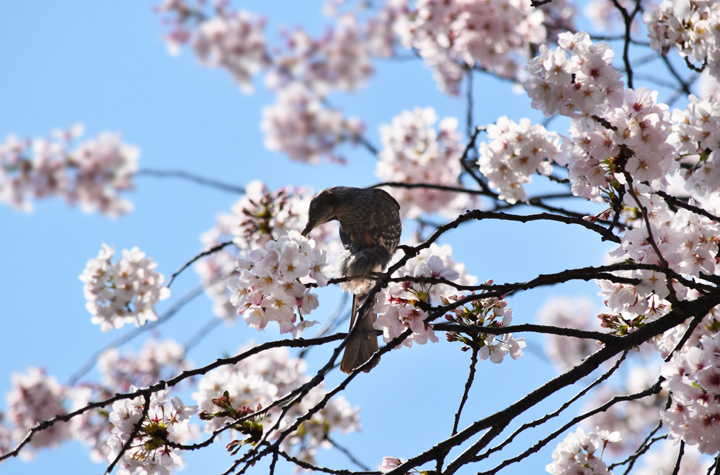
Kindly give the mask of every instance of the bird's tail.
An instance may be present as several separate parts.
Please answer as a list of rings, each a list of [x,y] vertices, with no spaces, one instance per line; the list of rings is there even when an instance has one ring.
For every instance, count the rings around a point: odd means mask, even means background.
[[[349,338],[344,353],[341,364],[341,371],[347,374],[351,373],[370,359],[375,352],[379,349],[376,332],[373,326],[376,319],[373,305],[369,305],[362,315],[357,315],[367,297],[367,293],[363,295],[353,295],[353,300],[351,314],[351,332],[356,325],[358,327]],[[365,369],[364,372],[368,372],[379,363],[379,358],[372,366]]]

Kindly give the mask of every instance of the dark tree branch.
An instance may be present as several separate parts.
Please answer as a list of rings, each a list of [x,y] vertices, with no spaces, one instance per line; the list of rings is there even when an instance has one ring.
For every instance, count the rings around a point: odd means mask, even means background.
[[[720,222],[720,217],[717,216],[710,213],[704,209],[690,204],[682,200],[668,194],[663,191],[655,191],[654,193],[658,195],[664,199],[668,203],[678,207],[686,209],[694,213],[705,217],[715,222]]]
[[[488,450],[484,453],[472,459],[474,463],[488,458],[490,455],[503,449],[513,441],[515,437],[526,430],[543,424],[549,420],[556,417],[576,401],[582,397],[593,388],[605,381],[616,371],[625,359],[628,353],[627,349],[610,369],[592,383],[584,388],[573,397],[564,403],[555,411],[531,422],[522,425],[500,444]]]
[[[448,331],[472,334],[480,333],[498,335],[528,332],[572,337],[576,338],[596,340],[603,343],[617,342],[620,337],[601,332],[576,329],[572,328],[560,327],[532,324],[524,324],[512,325],[504,327],[492,327],[476,325],[462,325],[451,323],[436,323],[431,325],[435,331]]]
[[[7,453],[0,455],[0,461],[18,455],[22,448],[30,442],[36,433],[46,429],[59,422],[66,422],[73,418],[90,410],[105,407],[112,404],[116,401],[135,398],[142,395],[148,395],[175,386],[186,379],[205,374],[212,370],[222,366],[233,365],[249,357],[269,349],[282,347],[297,348],[324,344],[330,342],[344,339],[347,334],[340,333],[325,337],[312,339],[287,339],[268,342],[258,345],[238,355],[228,358],[219,358],[214,362],[202,367],[186,371],[166,381],[161,381],[146,388],[132,392],[119,394],[104,400],[90,403],[76,410],[63,415],[58,415],[50,419],[39,422],[33,427],[15,449]],[[263,414],[276,406],[280,403],[284,403],[292,394],[246,417],[248,418]],[[197,448],[210,444],[214,437],[205,444],[197,444]],[[236,422],[246,419],[240,419]]]
[[[684,454],[685,442],[684,440],[681,440],[679,446],[678,454],[675,466],[672,475],[678,475],[680,468],[682,459]]]
[[[333,439],[331,439],[326,433],[325,440],[329,442],[336,449],[342,453],[354,464],[363,470],[369,472],[376,473],[378,472],[372,472],[370,468],[366,465],[358,460],[348,449],[343,446],[339,444]]]
[[[466,382],[460,404],[457,412],[456,412],[452,431],[451,435],[456,435],[458,427],[463,408],[468,398],[470,388],[471,388],[473,383],[476,369],[478,353],[479,349],[474,347],[472,350],[470,366],[468,378]]]
[[[588,357],[583,362],[561,375],[551,380],[504,409],[471,424],[463,430],[445,440],[440,442],[430,449],[410,459],[389,473],[396,475],[403,474],[416,467],[435,459],[437,455],[461,444],[479,432],[492,427],[505,427],[517,416],[547,397],[563,388],[573,384],[589,374],[606,361],[621,352],[638,345],[659,334],[683,322],[691,316],[703,316],[720,302],[720,295],[700,297],[692,302],[682,301],[666,315],[621,338],[615,343],[609,344]],[[462,454],[446,468],[445,474],[450,475],[475,456],[476,451],[471,450]],[[656,389],[651,389],[640,397],[654,393],[660,389],[658,384]],[[530,454],[528,453],[505,465],[521,459]],[[607,409],[609,405],[596,410],[600,412]],[[478,450],[483,447],[473,447]]]

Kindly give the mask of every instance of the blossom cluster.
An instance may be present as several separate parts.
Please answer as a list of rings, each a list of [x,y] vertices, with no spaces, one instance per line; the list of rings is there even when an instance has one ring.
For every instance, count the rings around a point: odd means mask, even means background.
[[[364,127],[357,119],[344,117],[341,111],[329,107],[324,99],[332,89],[353,90],[373,73],[369,49],[365,41],[369,34],[352,15],[342,15],[324,37],[315,40],[301,28],[286,34],[286,45],[285,49],[271,48],[267,45],[263,32],[265,21],[243,11],[231,11],[226,3],[217,3],[211,13],[205,13],[204,1],[192,2],[184,0],[166,0],[157,10],[167,15],[170,30],[166,38],[172,52],[177,52],[182,44],[190,42],[202,64],[227,69],[245,92],[252,92],[252,76],[263,69],[267,70],[265,84],[277,92],[277,103],[264,109],[261,129],[266,133],[265,146],[271,150],[281,151],[294,160],[317,165],[323,156],[332,161],[344,161],[333,151],[340,143],[357,140]]]
[[[703,67],[707,65],[714,76],[720,75],[720,7],[716,2],[707,0],[676,2],[665,0],[654,10],[645,12],[643,19],[647,26],[651,45],[654,50],[661,51],[675,45],[680,55],[697,63]]]
[[[657,103],[657,93],[644,88],[623,90],[620,73],[611,66],[613,51],[603,42],[593,44],[586,32],[576,34],[562,33],[558,40],[559,48],[553,51],[541,46],[541,55],[529,62],[527,68],[530,78],[525,85],[534,107],[549,116],[557,112],[572,117],[569,140],[563,140],[562,151],[567,161],[573,194],[595,201],[603,201],[602,190],[606,190],[613,181],[623,181],[616,175],[628,172],[633,179],[644,182],[660,179],[672,169],[674,149],[668,141],[672,128],[668,106]]]
[[[276,104],[263,108],[261,128],[265,133],[265,146],[270,150],[281,151],[294,160],[317,165],[324,156],[332,161],[341,162],[344,160],[333,152],[341,142],[357,140],[363,129],[363,125],[357,119],[344,117],[341,111],[329,108],[324,102],[324,97],[301,82],[295,82],[278,91]]]
[[[26,374],[16,373],[12,375],[12,388],[6,397],[8,410],[6,415],[11,425],[10,431],[13,439],[16,443],[21,441],[35,425],[42,421],[67,412],[63,402],[68,389],[64,387],[53,377],[47,376],[42,369],[31,367]],[[56,447],[71,438],[70,425],[63,422],[59,422],[39,432],[31,439],[30,444],[35,449],[43,447]]]
[[[277,190],[269,190],[265,184],[257,180],[249,183],[245,188],[246,194],[231,207],[230,213],[219,213],[215,226],[200,236],[204,249],[209,249],[231,239],[236,246],[226,247],[207,256],[197,262],[194,267],[205,286],[206,293],[213,302],[213,313],[227,321],[232,321],[237,314],[228,294],[227,282],[231,275],[235,273],[238,253],[246,254],[255,249],[263,248],[268,241],[279,238],[292,230],[299,231],[305,226],[309,204],[314,196],[313,188],[306,187],[284,187]],[[328,253],[328,262],[332,262],[341,248],[333,223],[315,228],[313,237],[318,249],[325,249]]]
[[[238,276],[229,281],[228,287],[232,293],[230,299],[232,304],[237,307],[237,314],[242,314],[246,323],[250,326],[263,331],[269,322],[273,321],[277,322],[281,333],[292,333],[297,338],[304,329],[318,323],[303,318],[318,307],[319,303],[316,295],[301,280],[314,282],[321,287],[326,285],[331,274],[326,251],[315,250],[315,242],[302,236],[295,230],[275,241],[268,241],[262,249],[256,249],[238,260]],[[300,321],[296,322],[299,314]]]
[[[299,81],[324,96],[328,92],[335,89],[353,91],[374,73],[368,46],[365,42],[366,35],[355,16],[347,14],[336,19],[336,27],[328,29],[325,35],[319,39],[313,39],[302,27],[286,33],[286,51],[277,52],[273,57],[274,67],[267,77],[266,82],[271,88],[276,89],[291,83]]]
[[[665,409],[668,397],[667,391],[663,390],[658,393],[640,399],[629,401],[625,404],[615,404],[604,411],[596,414],[583,421],[582,425],[589,430],[596,428],[617,431],[622,435],[622,440],[612,444],[606,448],[606,453],[613,455],[632,453],[640,446],[650,430],[657,425],[658,414]],[[657,364],[639,364],[631,367],[626,376],[623,384],[611,385],[606,384],[599,386],[593,395],[585,404],[582,413],[590,411],[606,403],[616,396],[622,394],[635,394],[652,387],[657,381],[659,369]]]
[[[639,204],[629,194],[625,196],[625,205],[638,211],[641,205],[646,210],[650,224],[649,231],[643,219],[637,220],[635,227],[626,232],[619,247],[610,253],[611,257],[620,260],[630,259],[634,262],[649,264],[660,264],[662,257],[672,270],[691,279],[700,277],[702,273],[715,274],[717,265],[716,257],[720,225],[716,222],[685,209],[672,212],[665,201],[644,185],[636,184],[635,191]],[[640,279],[641,283],[637,286],[606,281],[598,281],[603,296],[610,311],[616,314],[622,313],[628,317],[644,316],[655,318],[665,313],[669,307],[666,299],[672,290],[679,299],[685,298],[690,291],[673,279],[668,279],[662,272],[639,269],[618,274]],[[649,232],[655,242],[649,240]]]
[[[720,148],[720,104],[714,99],[699,100],[695,95],[689,95],[690,102],[684,111],[676,110],[672,112],[673,129],[667,141],[675,147],[675,159],[688,166],[677,171],[678,175],[683,179],[685,190],[694,192],[699,195],[703,195],[720,190],[720,160],[718,156]]]
[[[170,296],[169,288],[162,286],[164,276],[154,270],[158,265],[136,247],[131,250],[123,250],[123,258],[112,264],[111,260],[115,252],[114,248],[104,244],[97,258],[90,259],[79,278],[84,284],[84,295],[87,300],[86,307],[92,315],[92,323],[101,325],[101,331],[106,332],[114,328],[120,328],[127,323],[133,323],[137,326],[142,326],[148,321],[156,320],[155,303]]]
[[[478,66],[507,78],[517,79],[521,71],[517,59],[529,57],[532,45],[546,41],[545,14],[543,10],[532,7],[529,1],[508,2],[504,0],[458,0],[450,1],[418,0],[414,9],[410,9],[406,15],[399,17],[394,26],[402,45],[417,52],[432,69],[441,89],[451,94],[458,94],[464,71],[463,65],[471,67]]]
[[[0,146],[0,201],[8,204],[19,210],[32,211],[31,198],[59,197],[72,205],[78,204],[86,212],[98,211],[113,217],[121,216],[132,209],[131,203],[120,197],[118,193],[134,188],[131,179],[137,170],[138,149],[122,142],[118,134],[102,133],[96,138],[81,143],[73,148],[72,142],[83,134],[83,126],[77,125],[67,131],[56,131],[53,138],[22,139],[11,135]]]
[[[566,328],[575,328],[581,330],[599,330],[599,321],[592,302],[588,297],[554,297],[549,299],[539,308],[537,315],[538,324]],[[564,372],[574,367],[599,348],[595,342],[586,339],[562,337],[557,335],[545,334],[544,339],[544,352],[557,369]]]
[[[188,422],[191,416],[197,412],[197,406],[186,406],[178,396],[168,400],[167,389],[150,395],[149,410],[145,412],[146,396],[141,395],[133,399],[124,399],[114,402],[109,418],[114,427],[108,441],[110,448],[108,459],[111,463],[119,456],[128,440],[138,426],[134,441],[123,453],[118,464],[118,473],[122,475],[141,473],[169,475],[172,468],[183,468],[183,463],[177,449],[170,446],[166,442],[183,443],[189,434]],[[130,387],[131,392],[137,391],[135,387]]]
[[[401,343],[410,348],[413,343],[424,345],[429,341],[438,342],[438,338],[429,323],[425,321],[429,314],[425,310],[433,301],[437,302],[445,294],[453,289],[445,284],[407,282],[392,282],[378,296],[375,308],[378,318],[374,325],[375,329],[383,331],[383,340],[388,343],[408,329],[412,329],[412,334]],[[433,242],[430,247],[422,250],[419,255],[407,261],[404,266],[394,272],[396,276],[443,278],[461,285],[471,285],[476,282],[476,278],[467,274],[463,264],[455,262],[452,258],[452,248],[448,245],[439,246]]]
[[[309,380],[306,374],[307,365],[304,360],[290,357],[286,348],[278,348],[265,351],[247,358],[232,366],[223,366],[202,377],[198,384],[198,390],[193,396],[201,411],[201,416],[206,422],[204,430],[209,433],[233,421],[232,412],[238,417],[251,414],[271,404],[276,400],[286,396]],[[281,447],[288,452],[295,447],[297,457],[312,464],[318,448],[327,446],[327,437],[331,432],[339,430],[345,433],[359,429],[358,408],[352,408],[343,396],[335,396],[327,402],[324,408],[302,424],[300,428],[284,440]],[[290,408],[286,416],[280,423],[276,432],[268,436],[273,440],[296,419],[318,403],[326,393],[321,383]],[[281,412],[279,407],[274,407],[257,420],[253,429],[261,433],[274,426]]]
[[[505,117],[500,117],[496,123],[487,126],[488,142],[482,142],[479,147],[480,156],[478,162],[479,170],[488,180],[490,186],[499,190],[499,198],[512,203],[525,200],[526,194],[523,185],[532,181],[532,176],[535,172],[547,176],[552,174],[552,163],[566,165],[565,159],[560,150],[560,139],[557,134],[549,132],[541,125],[533,125],[527,118],[521,119],[519,124]]]
[[[171,377],[183,370],[189,369],[190,365],[184,358],[184,349],[172,340],[160,341],[150,340],[143,347],[138,355],[128,354],[120,356],[117,350],[110,350],[99,357],[98,368],[101,375],[101,382],[84,381],[73,386],[63,386],[53,377],[45,374],[44,370],[32,367],[24,374],[13,374],[12,388],[7,395],[8,410],[6,416],[9,427],[0,424],[0,454],[4,453],[24,439],[30,429],[42,421],[86,407],[92,401],[104,400],[116,394],[133,391],[136,385],[146,386]],[[88,448],[92,460],[99,463],[107,459],[112,450],[108,442],[114,430],[105,408],[100,408],[85,411],[66,422],[58,422],[35,434],[29,444],[34,448],[55,447],[71,439],[79,440]]]
[[[437,131],[433,126],[439,120],[433,108],[428,107],[405,111],[393,119],[391,124],[381,126],[380,130],[383,149],[378,155],[379,159],[376,169],[376,175],[385,182],[418,183],[452,186],[457,186],[462,169],[460,161],[463,150],[461,136],[457,131],[458,120],[449,116],[439,122]],[[468,199],[468,195],[426,188],[408,189],[394,187],[389,191],[400,204],[403,215],[410,217],[416,217],[423,213],[441,213],[454,216],[459,211],[472,207],[473,201]]]
[[[561,115],[574,116],[577,112],[587,115],[603,113],[610,106],[617,106],[621,105],[623,88],[622,75],[611,64],[614,54],[613,50],[604,42],[593,44],[587,32],[571,33],[567,32],[559,35],[557,49],[553,51],[544,45],[540,45],[540,54],[527,63],[526,68],[529,78],[524,84],[532,103],[532,107],[541,110],[547,117],[559,112]]]
[[[700,452],[707,454],[715,454],[720,443],[720,333],[713,336],[704,335],[696,346],[685,345],[681,351],[674,354],[671,360],[662,366],[661,374],[666,380],[662,385],[672,393],[672,404],[668,409],[661,413],[663,425],[668,427],[670,438],[674,440],[681,439],[690,445],[697,445]]]
[[[516,338],[510,333],[495,335],[491,333],[472,333],[467,335],[461,331],[447,333],[447,340],[451,342],[457,341],[467,345],[460,348],[464,351],[472,349],[477,351],[480,358],[484,361],[488,359],[495,364],[501,364],[504,358],[509,355],[513,359],[523,358],[522,348],[528,346],[523,338]],[[461,325],[490,327],[496,328],[509,326],[512,322],[513,312],[512,308],[508,307],[508,302],[504,298],[488,297],[473,300],[466,306],[461,306],[454,309],[454,315],[446,315],[447,320]],[[440,298],[445,305],[464,299],[465,295],[452,295]],[[493,285],[493,280],[487,280],[484,285]]]
[[[546,471],[554,475],[579,473],[588,474],[606,475],[610,473],[602,459],[602,454],[606,446],[610,443],[618,442],[621,438],[619,432],[612,432],[597,430],[587,433],[580,426],[575,433],[571,432],[567,435],[564,441],[559,444],[553,452],[553,462],[546,467]]]

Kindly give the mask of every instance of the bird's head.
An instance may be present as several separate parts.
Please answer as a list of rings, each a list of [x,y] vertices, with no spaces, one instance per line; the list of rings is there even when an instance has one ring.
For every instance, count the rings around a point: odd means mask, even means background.
[[[339,202],[339,196],[331,189],[325,189],[316,195],[311,202],[309,207],[307,224],[300,234],[307,236],[315,227],[330,221],[336,219],[336,206]]]

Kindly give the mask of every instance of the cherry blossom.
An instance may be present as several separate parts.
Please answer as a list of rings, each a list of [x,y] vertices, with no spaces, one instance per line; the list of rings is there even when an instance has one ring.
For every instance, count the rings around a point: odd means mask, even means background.
[[[304,360],[290,357],[286,348],[278,348],[265,351],[247,358],[232,366],[223,366],[202,377],[198,384],[198,391],[192,395],[202,411],[201,416],[206,422],[204,430],[209,433],[223,426],[235,418],[250,415],[296,389],[310,379],[305,373],[308,366]],[[326,436],[336,430],[346,433],[359,429],[358,408],[352,408],[345,398],[341,396],[330,400],[322,411],[303,423],[302,430],[294,433],[284,440],[281,446],[286,451],[294,450],[298,458],[313,463],[318,448],[327,446]],[[325,393],[324,387],[321,383],[291,408],[276,432],[270,435],[271,439],[275,438],[297,418],[319,402]],[[276,407],[260,418],[252,428],[261,432],[274,425],[280,412]],[[250,348],[240,348],[239,353]]]
[[[597,430],[587,433],[580,427],[576,432],[569,433],[563,442],[559,443],[552,455],[554,461],[545,468],[547,472],[555,475],[580,473],[587,474],[609,474],[606,464],[602,460],[602,454],[605,447],[610,443],[618,442],[621,438],[619,432],[613,432]]]
[[[672,405],[661,413],[663,423],[669,430],[669,437],[673,440],[683,439],[688,445],[696,445],[699,451],[706,454],[716,454],[720,443],[718,428],[720,421],[720,407],[718,403],[720,391],[720,333],[713,336],[704,335],[697,346],[685,345],[681,351],[674,354],[671,360],[662,366],[660,373],[665,379],[663,386],[672,392]]]
[[[374,325],[375,329],[383,331],[383,340],[387,343],[400,335],[408,328],[412,329],[412,334],[402,342],[403,346],[411,347],[413,343],[424,345],[429,341],[436,342],[440,341],[427,321],[428,313],[422,308],[441,298],[442,294],[449,292],[453,289],[445,284],[425,284],[406,282],[392,282],[380,293],[374,308],[379,315]],[[407,261],[405,265],[396,271],[395,276],[442,277],[462,285],[473,285],[476,281],[476,277],[467,275],[463,264],[455,262],[451,257],[452,249],[449,245],[439,246],[433,243],[429,248],[424,249],[415,257]]]
[[[237,313],[242,315],[248,325],[263,331],[269,322],[274,321],[278,323],[281,333],[299,332],[317,322],[304,322],[303,316],[308,314],[318,306],[317,296],[309,291],[301,281],[309,279],[317,283],[327,283],[330,273],[325,251],[315,250],[315,242],[302,236],[296,231],[291,231],[276,241],[271,240],[266,243],[263,249],[256,249],[237,261],[239,275],[228,282],[232,304],[238,307]],[[296,322],[299,314],[300,321]]]
[[[57,415],[63,415],[68,412],[64,404],[67,388],[61,385],[54,377],[46,375],[44,370],[36,367],[29,367],[26,374],[14,373],[12,377],[12,387],[6,396],[7,408],[6,417],[12,425],[10,429],[15,442],[21,441],[35,425],[44,420],[49,419]],[[56,447],[71,437],[69,423],[59,422],[38,433],[31,439],[30,444],[33,448]]]
[[[11,135],[0,146],[0,201],[9,204],[16,209],[30,212],[33,208],[31,198],[59,197],[72,205],[78,204],[86,212],[98,211],[112,217],[118,217],[132,210],[132,204],[117,193],[133,189],[132,178],[137,171],[138,149],[122,142],[119,134],[102,133],[95,138],[78,144],[73,148],[73,142],[83,134],[83,126],[78,124],[66,131],[57,132],[53,138],[22,139]]]
[[[545,15],[543,10],[532,8],[529,1],[509,2],[501,1],[460,0],[444,2],[419,0],[413,9],[396,21],[395,30],[403,46],[409,49],[415,49],[432,69],[442,91],[455,95],[459,93],[459,83],[463,76],[462,65],[481,67],[508,78],[518,78],[521,71],[517,59],[529,57],[531,45],[545,42],[547,32],[544,25]]]
[[[457,131],[458,120],[450,117],[440,120],[437,130],[433,127],[438,120],[436,112],[433,108],[417,108],[412,111],[405,111],[393,119],[391,124],[380,126],[383,149],[378,155],[380,160],[376,168],[376,175],[384,182],[422,183],[451,186],[457,186],[462,167],[460,161],[464,147],[461,141],[461,136]],[[439,212],[445,215],[454,215],[474,206],[475,202],[468,195],[423,188],[411,189],[393,187],[388,190],[400,203],[403,216],[416,217],[423,213],[434,213]]]
[[[532,182],[531,175],[537,172],[542,175],[551,175],[553,162],[565,166],[565,159],[560,151],[560,139],[557,134],[548,132],[542,125],[534,125],[527,119],[521,119],[520,124],[501,116],[496,123],[488,126],[487,131],[489,142],[482,142],[479,147],[480,156],[478,163],[480,171],[488,180],[491,187],[499,190],[499,198],[512,203],[525,200],[526,194],[523,184]]]
[[[103,333],[115,328],[120,328],[127,323],[133,323],[137,326],[143,326],[148,320],[153,321],[157,319],[155,308],[156,303],[169,297],[170,293],[168,288],[162,286],[165,276],[154,271],[157,265],[136,247],[131,250],[124,250],[122,259],[112,265],[111,260],[115,252],[114,248],[104,244],[97,258],[89,260],[84,271],[79,277],[84,284],[84,293],[87,300],[86,308],[93,316],[91,321],[96,324],[100,324]]]
[[[538,309],[537,320],[539,324],[565,328],[574,328],[582,330],[600,330],[599,323],[592,301],[586,297],[551,297]],[[544,338],[545,344],[544,349],[545,353],[559,371],[566,371],[577,365],[600,347],[592,340],[576,338],[570,338],[546,334]]]
[[[399,466],[403,463],[401,459],[389,456],[383,458],[381,466],[381,470],[383,473],[391,471]]]
[[[317,165],[323,157],[333,161],[343,161],[334,152],[335,147],[340,143],[357,139],[364,128],[357,119],[343,117],[342,112],[330,108],[324,104],[323,97],[298,81],[285,87],[278,92],[278,98],[275,105],[264,108],[261,128],[266,135],[265,145],[269,150],[281,151],[294,160]]]
[[[718,41],[718,25],[720,25],[720,10],[714,2],[703,1],[693,2],[674,2],[666,0],[653,10],[644,12],[643,19],[647,26],[652,49],[661,50],[672,46],[676,47],[681,56],[691,59],[695,62],[709,67],[711,74],[717,77],[720,70],[720,45]]]
[[[526,68],[529,78],[524,84],[532,103],[532,107],[541,110],[548,117],[558,112],[564,115],[573,116],[578,113],[586,115],[601,114],[610,106],[621,106],[623,86],[620,73],[611,65],[614,54],[613,50],[604,42],[593,44],[587,33],[581,32],[574,34],[567,32],[559,35],[558,42],[559,49],[552,51],[545,45],[540,45],[540,54],[528,62]]]
[[[256,180],[246,185],[246,194],[232,206],[230,212],[218,214],[215,226],[200,236],[205,250],[232,239],[235,246],[226,247],[198,261],[194,266],[204,285],[206,293],[213,302],[213,312],[227,322],[232,322],[237,315],[236,306],[231,301],[227,286],[231,275],[235,273],[237,260],[241,253],[247,253],[254,249],[263,248],[268,241],[276,239],[292,230],[299,231],[305,226],[309,204],[315,194],[313,189],[308,187],[284,187],[274,191],[269,190],[265,184]],[[336,227],[333,223],[317,227],[312,233],[317,249],[327,251],[327,260],[323,261],[319,253],[309,255],[307,262],[310,267],[309,275],[321,285],[326,285],[327,281],[326,275],[322,271],[325,263],[334,261],[342,246],[338,238]]]
[[[111,449],[107,456],[110,462],[114,461],[118,456],[137,425],[140,424],[140,428],[137,432],[135,441],[123,454],[118,465],[118,474],[129,475],[137,473],[160,474],[169,474],[172,468],[183,468],[183,463],[177,449],[170,447],[165,441],[182,443],[189,432],[188,423],[191,416],[197,412],[197,406],[186,406],[178,396],[168,400],[167,389],[150,395],[149,411],[144,414],[145,398],[140,396],[130,400],[125,399],[114,402],[109,418],[114,427],[111,435],[107,442]],[[131,387],[130,391],[135,391],[136,387]]]

